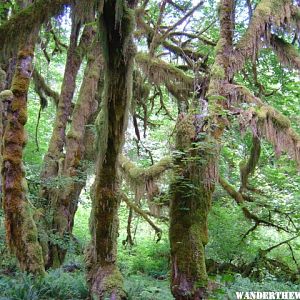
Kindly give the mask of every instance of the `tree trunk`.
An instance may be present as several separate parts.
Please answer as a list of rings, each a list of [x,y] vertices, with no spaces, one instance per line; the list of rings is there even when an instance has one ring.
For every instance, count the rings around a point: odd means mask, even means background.
[[[64,188],[64,184],[57,179],[62,179],[65,159],[64,148],[66,145],[66,128],[72,114],[72,102],[74,93],[76,86],[76,78],[85,53],[94,36],[94,31],[92,27],[88,25],[84,28],[79,42],[78,42],[82,20],[81,18],[82,12],[80,12],[81,4],[77,3],[73,8],[72,13],[72,25],[70,39],[70,44],[68,49],[65,72],[60,95],[52,134],[44,161],[40,177],[42,182],[40,190],[40,205],[48,217],[42,220],[39,225],[42,236],[42,243],[45,263],[47,268],[52,267],[57,267],[61,265],[64,255],[60,259],[55,249],[57,248],[56,242],[59,236],[55,236],[53,240],[51,236],[57,232],[58,223],[62,220],[54,217],[60,214],[55,211],[54,207],[62,206],[65,204],[57,204],[57,196]],[[76,194],[78,200],[79,190]],[[91,13],[89,6],[88,12]],[[87,14],[88,18],[91,16]]]
[[[100,47],[99,42],[93,44],[93,49],[89,55],[88,61],[78,100],[73,113],[71,127],[67,135],[66,146],[66,157],[63,162],[63,169],[60,175],[63,179],[65,184],[51,194],[51,201],[53,218],[51,228],[58,237],[62,239],[72,232],[75,214],[77,209],[79,196],[86,183],[86,164],[83,160],[86,152],[86,149],[84,141],[86,133],[86,128],[97,111],[98,105],[96,98],[97,89],[101,89],[102,84],[99,77],[103,77],[103,59],[99,49]],[[66,248],[53,243],[49,245],[49,250],[47,267],[58,267],[63,263],[66,253]]]
[[[209,140],[200,141],[195,139],[196,135],[194,116],[183,113],[179,115],[176,134],[176,150],[180,153],[175,158],[174,165],[175,174],[174,180],[170,187],[171,202],[170,207],[170,226],[169,233],[171,249],[171,263],[172,267],[171,280],[171,291],[176,299],[205,299],[206,295],[207,274],[206,272],[204,248],[208,241],[208,229],[207,218],[211,203],[212,194],[214,189],[214,181],[216,177],[216,166],[213,158],[214,152]],[[197,146],[192,143],[197,141]]]
[[[132,88],[132,76],[133,58],[135,50],[133,46],[131,34],[134,26],[133,12],[128,6],[126,1],[111,1],[105,1],[99,20],[100,37],[103,48],[105,64],[105,77],[103,101],[101,106],[101,110],[96,120],[97,132],[97,146],[99,154],[96,165],[96,177],[92,192],[91,234],[92,239],[87,258],[88,278],[92,299],[125,299],[122,276],[116,265],[118,226],[118,208],[120,203],[118,170],[118,158],[122,148],[126,127]],[[117,12],[121,10],[121,15]]]
[[[208,104],[208,114],[179,114],[176,139],[176,150],[180,153],[175,159],[175,179],[170,189],[171,193],[170,224],[170,235],[172,270],[171,290],[176,299],[207,299],[206,291],[207,279],[204,248],[208,241],[207,228],[207,218],[211,203],[212,194],[214,190],[215,183],[218,179],[217,169],[219,154],[220,140],[227,122],[221,113],[226,106],[223,86],[231,81],[233,75],[229,67],[229,59],[232,52],[232,41],[234,29],[233,25],[234,11],[234,0],[220,0],[220,21],[221,25],[220,38],[216,47],[217,51],[215,61],[211,71],[208,91],[202,91]],[[196,108],[198,103],[194,100]]]
[[[34,40],[26,42],[28,46],[22,47],[18,54],[16,71],[13,80],[11,90],[6,90],[1,93],[1,97],[4,109],[2,113],[2,119],[3,131],[1,152],[2,156],[2,162],[3,202],[3,206],[5,215],[6,233],[8,243],[10,248],[16,255],[20,265],[21,270],[40,274],[44,274],[44,266],[41,248],[38,241],[37,229],[33,219],[30,204],[27,197],[27,185],[25,177],[25,172],[22,160],[23,153],[23,149],[26,143],[26,133],[24,127],[27,121],[27,96],[32,70],[32,65],[34,45]]]

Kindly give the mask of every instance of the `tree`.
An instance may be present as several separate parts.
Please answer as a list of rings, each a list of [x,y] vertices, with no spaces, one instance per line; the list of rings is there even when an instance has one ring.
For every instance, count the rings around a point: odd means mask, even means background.
[[[93,153],[91,161],[95,169],[96,177],[91,191],[92,205],[90,228],[92,239],[87,252],[88,279],[91,297],[121,299],[126,297],[122,284],[122,276],[117,266],[118,209],[122,200],[128,205],[127,243],[132,244],[133,240],[130,229],[133,213],[140,215],[156,232],[158,242],[161,238],[162,230],[151,217],[162,217],[170,221],[169,234],[171,253],[171,291],[176,299],[204,299],[209,297],[206,251],[208,241],[208,219],[212,204],[221,202],[220,195],[228,195],[249,226],[241,238],[241,244],[261,226],[287,233],[287,238],[259,251],[253,262],[247,262],[245,274],[252,274],[258,260],[274,266],[267,254],[280,246],[289,245],[300,235],[295,215],[268,199],[269,194],[256,187],[260,184],[256,176],[268,173],[261,162],[266,159],[264,139],[272,144],[277,157],[285,151],[299,165],[300,157],[300,146],[297,123],[288,118],[286,94],[296,99],[295,85],[288,82],[287,68],[299,69],[298,33],[299,7],[291,0],[236,1],[221,0],[217,9],[215,1],[198,1],[194,7],[191,1],[141,1],[118,1],[37,1],[27,7],[21,5],[17,11],[12,3],[6,4],[0,18],[0,48],[1,54],[0,91],[10,87],[12,74],[15,74],[11,90],[1,93],[4,103],[2,123],[2,145],[3,201],[7,224],[7,236],[24,270],[43,273],[39,242],[42,246],[46,268],[62,266],[72,231],[80,193],[86,184],[87,170],[85,159]],[[26,100],[31,74],[19,80],[25,62],[30,60],[38,40],[47,65],[55,55],[67,49],[64,74],[59,95],[36,68],[33,73],[34,88],[41,100],[41,108],[47,97],[53,98],[56,104],[55,119],[47,153],[45,154],[36,199],[32,205],[45,217],[40,223],[37,233],[23,183],[25,176],[22,170]],[[147,132],[158,132],[159,122],[175,125],[174,131],[163,139],[170,139],[166,155],[172,153],[172,157],[154,157],[155,146],[146,144]],[[65,5],[69,6],[71,24],[69,45],[59,39],[56,27],[48,20],[59,13]],[[147,162],[122,150],[131,113],[137,156],[145,155]],[[31,244],[21,242],[28,239],[22,229],[29,224],[32,229],[30,239],[35,249],[32,253],[26,250]],[[9,172],[7,161],[12,161],[13,155],[18,155],[17,176]],[[235,265],[231,263],[225,266],[212,261],[216,269],[232,268],[239,271],[243,264]],[[164,190],[169,184],[169,191],[160,192],[160,178],[164,178]],[[159,214],[169,204],[169,217]],[[172,174],[170,182],[161,174],[167,171]],[[88,128],[95,122],[96,136]],[[81,88],[76,99],[76,86],[80,80]],[[236,144],[237,150],[231,149],[228,140]],[[15,202],[21,203],[25,210],[18,210]],[[17,35],[17,28],[21,24],[25,29]],[[86,67],[81,81],[81,69],[86,61]],[[147,201],[149,212],[142,206],[143,200]],[[248,13],[239,14],[246,5]],[[95,139],[96,149],[89,147]],[[13,188],[8,187],[6,182],[13,182]],[[56,49],[49,56],[51,45]],[[10,125],[10,120],[15,121],[16,127]],[[239,136],[246,131],[245,139]]]
[[[100,41],[102,46],[105,65],[104,88],[101,109],[96,121],[97,135],[96,143],[98,152],[96,167],[96,179],[91,193],[92,199],[91,228],[92,241],[88,253],[88,278],[91,288],[91,294],[100,299],[107,297],[111,299],[125,299],[122,283],[122,276],[116,265],[118,225],[118,209],[120,201],[118,171],[118,162],[124,140],[124,136],[127,125],[128,111],[132,93],[132,82],[133,60],[135,49],[132,39],[132,34],[134,27],[133,11],[134,3],[130,1],[117,1],[111,0],[103,3],[99,6],[98,29],[100,33]]]
[[[25,171],[22,159],[23,153],[23,149],[26,143],[26,135],[24,127],[27,121],[27,96],[32,70],[32,64],[35,44],[39,28],[37,25],[27,38],[27,41],[23,40],[20,41],[16,67],[10,90],[1,91],[2,110],[2,122],[1,165],[3,200],[3,207],[5,215],[6,235],[11,251],[15,253],[19,262],[21,269],[28,272],[44,274],[44,267],[42,253],[38,240],[37,228],[33,219],[30,204],[27,197],[27,183],[25,177]]]

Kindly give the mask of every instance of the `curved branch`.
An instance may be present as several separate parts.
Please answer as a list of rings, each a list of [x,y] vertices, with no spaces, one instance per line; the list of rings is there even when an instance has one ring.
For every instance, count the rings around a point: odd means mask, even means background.
[[[126,175],[131,180],[141,182],[145,182],[149,180],[152,180],[159,177],[160,175],[172,166],[172,159],[171,157],[167,157],[163,158],[158,162],[151,166],[147,168],[141,168],[137,166],[127,158],[126,157],[122,155],[120,158],[120,163],[121,169]]]
[[[146,212],[145,212],[129,200],[129,199],[123,192],[121,195],[123,201],[127,204],[129,208],[131,208],[138,214],[143,217],[145,221],[147,221],[150,226],[155,230],[157,237],[157,241],[158,243],[161,239],[162,235],[162,231],[149,217]]]
[[[52,98],[56,106],[58,105],[60,94],[50,88],[45,81],[45,80],[42,76],[37,70],[38,69],[34,68],[32,76],[36,89],[38,90],[47,96]]]
[[[219,182],[223,188],[236,202],[241,208],[245,217],[249,220],[251,220],[255,222],[255,224],[273,227],[279,230],[282,230],[286,232],[290,232],[287,229],[281,226],[262,219],[255,215],[251,212],[249,210],[244,204],[244,200],[243,196],[240,192],[236,191],[234,187],[223,178],[220,175],[219,180]],[[255,228],[253,230],[257,228],[255,226]]]
[[[240,165],[240,171],[241,183],[240,192],[246,189],[248,185],[248,181],[249,177],[255,170],[257,164],[259,160],[261,149],[260,140],[257,136],[253,136],[252,139],[252,145],[250,153],[250,156],[247,162],[243,161]]]

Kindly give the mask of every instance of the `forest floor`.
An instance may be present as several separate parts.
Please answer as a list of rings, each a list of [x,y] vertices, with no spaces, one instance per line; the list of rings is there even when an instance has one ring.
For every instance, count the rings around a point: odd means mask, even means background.
[[[66,300],[87,299],[88,291],[85,279],[84,260],[83,249],[89,239],[88,230],[88,221],[90,208],[80,205],[75,221],[74,235],[79,243],[69,245],[69,254],[63,267],[55,270],[50,270],[45,278],[34,278],[28,274],[14,272],[14,261],[6,261],[6,268],[2,267],[0,271],[0,300],[32,300],[47,299]],[[118,263],[125,279],[124,284],[129,300],[168,300],[173,299],[169,287],[169,249],[166,225],[160,224],[164,229],[164,236],[160,242],[156,243],[154,234],[149,227],[138,218],[134,219],[133,234],[135,238],[135,245],[130,248],[125,248],[121,241],[125,239],[127,219],[125,207],[121,207],[120,218],[119,257]],[[300,291],[300,286],[289,282],[280,281],[272,276],[267,276],[259,281],[253,281],[248,278],[243,278],[238,274],[222,274],[210,278],[220,287],[207,299],[211,300],[236,299],[235,292],[248,291]]]

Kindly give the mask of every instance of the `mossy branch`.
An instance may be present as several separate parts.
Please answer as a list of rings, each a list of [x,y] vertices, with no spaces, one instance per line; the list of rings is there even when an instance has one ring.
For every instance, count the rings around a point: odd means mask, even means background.
[[[40,93],[52,98],[56,106],[58,105],[60,94],[50,88],[48,84],[46,83],[44,78],[42,76],[37,70],[36,67],[33,72],[32,76],[34,83],[35,87]]]
[[[241,111],[240,113],[243,117],[244,124],[241,124],[246,128],[251,128],[253,134],[259,137],[263,137],[271,143],[275,149],[277,155],[280,155],[284,151],[288,153],[297,163],[300,167],[300,135],[291,127],[291,123],[288,117],[287,117],[271,106],[263,103],[259,98],[254,96],[246,87],[230,84],[226,84],[222,87],[224,94],[228,98],[226,105],[227,104],[231,110],[233,106],[243,103],[249,103],[252,107],[246,111]]]
[[[231,68],[233,73],[241,69],[244,65],[246,59],[250,58],[255,59],[257,56],[257,54],[262,45],[262,36],[264,36],[264,39],[268,41],[270,37],[269,29],[271,25],[280,26],[290,22],[292,10],[291,1],[289,0],[261,0],[255,10],[252,18],[247,30],[244,35],[240,39],[232,56],[231,63]]]
[[[9,51],[10,48],[15,46],[16,41],[25,41],[28,36],[33,30],[35,28],[42,24],[49,18],[56,15],[67,5],[71,4],[73,2],[70,0],[37,0],[31,5],[22,10],[14,15],[7,21],[0,26],[0,52],[4,55],[8,53],[3,53],[3,50]]]
[[[143,71],[148,77],[152,81],[157,84],[163,84],[166,80],[170,81],[174,83],[181,84],[187,88],[192,89],[194,81],[192,77],[185,74],[183,71],[172,65],[167,63],[164,61],[157,58],[150,58],[147,54],[143,53],[138,53],[135,58],[136,61]]]
[[[147,168],[141,168],[137,166],[127,158],[125,156],[121,156],[120,159],[120,163],[121,169],[126,175],[132,181],[139,183],[144,183],[149,180],[157,179],[161,174],[170,168],[171,168],[172,164],[172,158],[170,157],[165,157],[155,164],[154,165]]]
[[[240,170],[241,184],[240,191],[241,191],[247,188],[249,176],[254,172],[256,167],[259,160],[261,149],[260,139],[258,137],[254,136],[252,138],[252,145],[249,159],[245,162],[243,161],[240,165]]]

